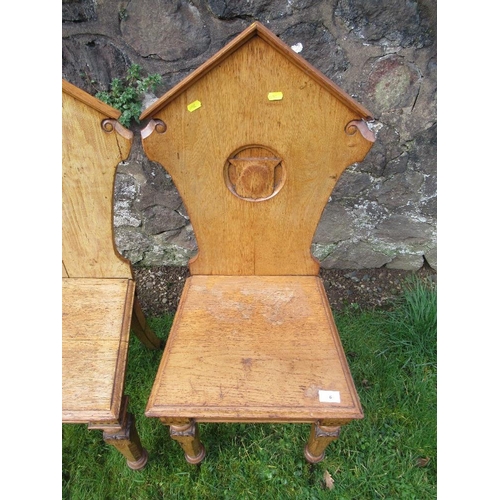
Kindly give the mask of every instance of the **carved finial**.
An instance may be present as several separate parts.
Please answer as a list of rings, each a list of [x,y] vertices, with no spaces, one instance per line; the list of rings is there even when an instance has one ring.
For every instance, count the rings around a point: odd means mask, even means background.
[[[346,125],[345,129],[345,133],[350,136],[354,135],[359,131],[363,137],[367,140],[371,142],[375,142],[375,135],[370,129],[367,124],[364,120],[352,120]]]

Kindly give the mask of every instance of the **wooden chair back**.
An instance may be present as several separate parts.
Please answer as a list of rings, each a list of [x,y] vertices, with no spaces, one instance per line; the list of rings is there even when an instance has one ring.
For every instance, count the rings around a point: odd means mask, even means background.
[[[369,117],[369,113],[329,80],[309,65],[270,32],[257,23],[159,100],[141,117],[154,119],[142,133],[144,149],[149,158],[161,163],[172,177],[186,206],[198,242],[198,254],[190,263],[191,274],[243,275],[317,275],[319,267],[310,250],[315,231],[325,205],[338,178],[348,165],[362,160],[373,144],[374,136],[360,119]]]
[[[120,112],[96,99],[63,79],[62,86],[62,129],[63,136],[72,139],[63,141],[62,204],[62,237],[63,277],[71,277],[100,278],[105,277],[132,278],[130,263],[117,252],[114,242],[113,229],[113,197],[116,165],[128,157],[132,142],[132,133],[120,125],[116,120],[119,116]],[[96,133],[95,127],[101,127],[106,133]]]

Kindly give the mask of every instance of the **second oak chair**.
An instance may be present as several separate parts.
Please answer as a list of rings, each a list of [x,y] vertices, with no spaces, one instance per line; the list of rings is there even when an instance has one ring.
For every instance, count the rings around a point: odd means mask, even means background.
[[[113,233],[113,188],[117,164],[127,158],[132,145],[132,133],[117,122],[121,112],[105,104],[63,79],[62,86],[62,161],[62,223],[62,422],[87,424],[89,428],[103,431],[104,440],[123,454],[130,469],[141,469],[146,465],[148,454],[142,445],[135,426],[134,416],[127,411],[128,399],[124,392],[130,332],[131,328],[142,343],[150,349],[161,348],[160,341],[148,326],[135,295],[135,284],[130,263],[116,252]]]

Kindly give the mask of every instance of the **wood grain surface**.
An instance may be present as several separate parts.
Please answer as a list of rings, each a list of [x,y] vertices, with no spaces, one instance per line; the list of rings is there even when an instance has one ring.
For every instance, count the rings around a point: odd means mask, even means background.
[[[351,164],[362,160],[372,145],[360,132],[346,133],[348,123],[361,118],[358,110],[345,105],[336,92],[327,89],[262,37],[256,35],[204,73],[203,77],[183,86],[154,113],[154,118],[166,124],[166,131],[151,126],[143,132],[143,146],[149,158],[160,163],[172,177],[187,209],[198,242],[198,254],[190,263],[191,274],[238,275],[313,275],[318,273],[319,265],[310,252],[312,240],[326,202],[341,173]],[[285,180],[278,194],[269,198],[252,202],[235,195],[224,182],[224,166],[243,148],[269,148],[282,160]],[[282,100],[269,100],[268,95],[272,90],[284,93]],[[198,100],[202,105],[193,111],[188,110],[189,104]],[[255,168],[263,169],[262,162],[254,162]],[[265,180],[261,193],[269,192]]]
[[[126,279],[70,279],[62,279],[62,384],[63,422],[83,422],[117,420],[122,398],[130,330],[131,309],[134,297],[134,281]]]
[[[132,134],[116,122],[107,122],[108,132],[103,129],[103,122],[109,119],[110,115],[116,116],[116,109],[109,115],[102,112],[113,109],[89,95],[84,99],[82,91],[63,80],[62,107],[62,132],[63,136],[62,153],[63,164],[62,181],[63,264],[68,277],[93,277],[97,278],[106,276],[132,278],[130,263],[121,257],[115,249],[113,230],[113,188],[116,168],[119,163],[128,157],[132,142]]]
[[[362,418],[362,411],[321,281],[318,277],[256,277],[192,276],[187,281],[146,411],[146,416],[195,417],[197,421],[273,421],[280,422],[301,421],[305,422],[330,418],[345,419]],[[319,391],[339,391],[340,403],[320,402]]]

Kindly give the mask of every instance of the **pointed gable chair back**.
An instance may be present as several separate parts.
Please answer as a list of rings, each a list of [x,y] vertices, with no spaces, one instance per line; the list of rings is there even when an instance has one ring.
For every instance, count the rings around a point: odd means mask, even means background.
[[[150,158],[162,164],[172,177],[185,203],[197,239],[199,252],[190,265],[191,274],[252,275],[316,275],[320,267],[311,254],[310,249],[315,230],[332,189],[346,166],[362,160],[372,145],[373,135],[362,120],[370,119],[370,113],[302,59],[259,23],[258,22],[143,113],[142,119],[153,118],[151,124],[143,133],[145,151]]]

